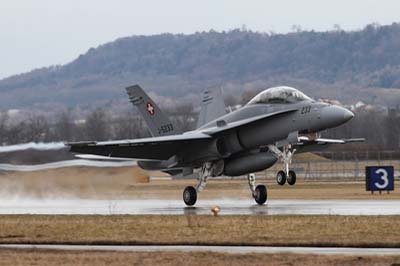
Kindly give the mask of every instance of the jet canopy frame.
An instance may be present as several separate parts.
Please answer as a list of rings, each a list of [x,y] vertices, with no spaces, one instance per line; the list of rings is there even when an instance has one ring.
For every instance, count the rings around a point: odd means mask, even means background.
[[[313,101],[312,99],[300,91],[294,88],[285,86],[278,86],[280,87],[275,87],[267,89],[257,94],[254,98],[249,101],[248,105],[259,104],[288,104],[300,102],[305,101]]]

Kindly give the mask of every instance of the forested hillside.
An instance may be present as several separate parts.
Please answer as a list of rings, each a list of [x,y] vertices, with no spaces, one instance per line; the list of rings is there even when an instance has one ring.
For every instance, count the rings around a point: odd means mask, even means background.
[[[102,106],[112,100],[117,102],[126,98],[123,88],[129,85],[139,83],[147,90],[164,97],[193,100],[198,93],[207,86],[222,85],[234,98],[246,97],[246,92],[255,92],[270,86],[285,84],[296,87],[315,97],[330,97],[349,103],[361,100],[374,103],[394,105],[399,102],[400,74],[400,23],[387,26],[369,25],[359,31],[347,32],[340,30],[325,32],[304,31],[285,34],[270,34],[239,30],[234,30],[227,32],[204,32],[187,35],[164,34],[151,36],[135,36],[122,38],[89,50],[69,64],[38,69],[31,72],[7,78],[0,81],[0,106],[2,110],[13,108],[31,108],[44,109],[84,106]]]

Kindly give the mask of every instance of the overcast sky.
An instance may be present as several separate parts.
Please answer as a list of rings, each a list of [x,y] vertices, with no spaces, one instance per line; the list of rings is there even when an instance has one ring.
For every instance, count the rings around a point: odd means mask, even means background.
[[[148,35],[166,32],[179,33],[190,33],[212,29],[220,31],[236,28],[246,25],[248,29],[266,32],[270,31],[281,32],[291,31],[293,25],[299,25],[304,29],[314,29],[320,31],[332,29],[334,24],[339,24],[343,29],[350,30],[360,29],[370,23],[389,24],[400,21],[400,0],[334,0],[329,1],[313,0],[282,0],[278,1],[260,0],[239,1],[233,0],[203,0],[199,1],[183,0],[140,0],[0,0],[0,78],[42,67],[70,62],[80,54],[85,53],[88,49],[124,36],[139,35]]]

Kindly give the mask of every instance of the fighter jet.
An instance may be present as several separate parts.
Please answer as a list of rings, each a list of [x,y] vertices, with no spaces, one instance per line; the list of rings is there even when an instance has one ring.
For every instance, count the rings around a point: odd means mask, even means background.
[[[282,170],[277,173],[276,180],[279,185],[296,184],[296,173],[290,167],[294,153],[313,151],[332,145],[363,141],[365,139],[331,139],[321,138],[321,131],[342,125],[354,117],[352,112],[342,107],[314,100],[298,90],[284,86],[270,88],[263,91],[238,110],[227,113],[220,88],[206,89],[203,93],[197,129],[187,132],[182,132],[165,116],[157,105],[142,89],[139,84],[126,88],[131,103],[137,107],[147,124],[152,137],[148,138],[108,141],[99,141],[67,143],[71,152],[113,159],[128,158],[137,160],[138,166],[146,170],[159,170],[174,176],[190,178],[197,177],[198,185],[186,187],[183,192],[183,202],[190,207],[197,202],[197,194],[205,188],[209,178],[221,176],[238,176],[247,175],[250,191],[257,204],[262,205],[267,201],[267,189],[265,185],[256,185],[254,173],[267,169],[279,161],[283,164]]]

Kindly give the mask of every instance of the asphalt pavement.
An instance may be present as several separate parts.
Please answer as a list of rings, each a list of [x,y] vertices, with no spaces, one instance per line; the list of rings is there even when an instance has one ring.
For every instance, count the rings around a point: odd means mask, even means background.
[[[165,215],[198,214],[211,214],[211,208],[214,206],[219,206],[221,210],[219,215],[288,215],[292,214],[305,215],[400,215],[400,200],[270,200],[265,206],[258,206],[252,199],[244,200],[232,199],[210,200],[197,199],[196,207],[186,207],[182,201],[178,200],[118,200],[72,199],[42,199],[16,198],[14,199],[0,199],[0,214],[84,214],[88,215],[95,214],[107,215],[118,214],[142,214]]]
[[[160,245],[142,246],[118,246],[106,245],[102,246],[98,245],[35,245],[13,244],[11,245],[0,245],[0,248],[7,249],[30,249],[53,250],[86,251],[113,251],[136,252],[213,252],[237,254],[262,253],[268,254],[277,253],[311,254],[318,255],[400,255],[400,248],[338,248],[304,247],[282,247],[260,246],[198,246],[194,245],[182,246],[164,246]]]

